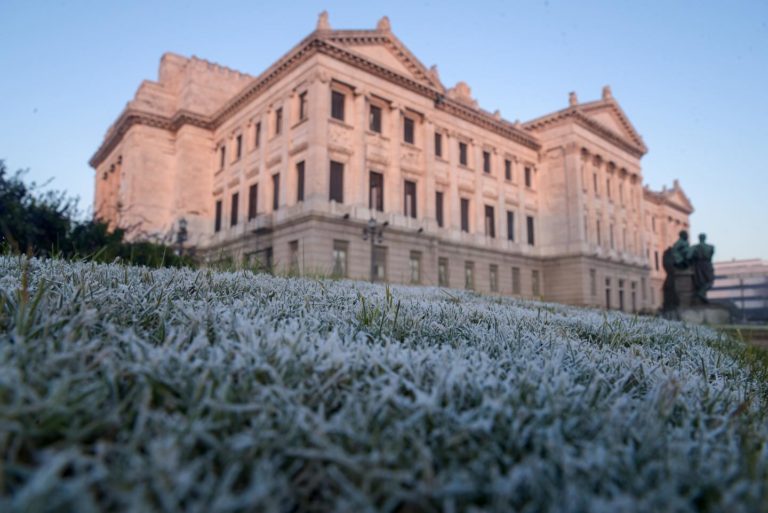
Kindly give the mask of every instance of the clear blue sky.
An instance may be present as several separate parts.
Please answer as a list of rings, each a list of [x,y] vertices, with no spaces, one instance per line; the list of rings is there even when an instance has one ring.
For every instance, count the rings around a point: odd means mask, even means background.
[[[693,232],[706,231],[717,248],[717,259],[768,257],[768,39],[768,1],[610,1],[462,2],[430,1],[386,2],[264,2],[62,1],[0,0],[0,121],[0,155],[11,169],[31,168],[30,177],[40,182],[53,177],[51,187],[79,196],[84,212],[93,204],[93,172],[87,163],[107,130],[143,79],[155,79],[161,53],[168,51],[197,56],[256,75],[314,29],[317,13],[327,8],[334,28],[373,28],[380,15],[389,15],[395,33],[427,66],[437,64],[443,81],[448,87],[460,80],[468,82],[481,106],[489,110],[500,109],[504,118],[523,121],[567,106],[567,92],[576,90],[581,101],[597,99],[604,84],[608,84],[650,149],[642,164],[646,183],[657,189],[678,177],[697,209],[692,218]]]

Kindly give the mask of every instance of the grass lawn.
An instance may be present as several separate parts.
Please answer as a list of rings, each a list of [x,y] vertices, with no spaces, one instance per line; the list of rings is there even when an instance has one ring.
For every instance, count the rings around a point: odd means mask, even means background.
[[[677,511],[768,512],[768,361],[766,353],[710,329],[661,320],[433,288],[387,287],[359,282],[310,280],[202,270],[161,270],[5,256],[0,265],[0,512],[180,511],[205,513],[251,511],[447,512],[470,511]]]

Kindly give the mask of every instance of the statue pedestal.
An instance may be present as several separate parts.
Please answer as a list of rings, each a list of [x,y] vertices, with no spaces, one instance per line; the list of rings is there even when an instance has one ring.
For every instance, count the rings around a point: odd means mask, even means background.
[[[696,324],[707,324],[711,325],[718,324],[729,324],[731,321],[731,313],[727,307],[719,304],[708,303],[689,307],[680,307],[677,311],[680,320],[684,322]]]
[[[682,270],[676,270],[674,276],[674,287],[679,301],[678,306],[679,309],[690,307],[695,303],[695,291],[694,272],[690,269],[686,269]]]

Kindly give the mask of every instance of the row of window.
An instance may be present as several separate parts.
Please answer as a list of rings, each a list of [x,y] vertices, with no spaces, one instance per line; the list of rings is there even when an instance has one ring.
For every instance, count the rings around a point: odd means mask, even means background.
[[[346,94],[336,89],[331,89],[331,118],[344,122],[346,117]],[[382,118],[384,112],[381,105],[370,103],[369,108],[369,124],[368,128],[371,132],[382,134],[383,128]],[[406,114],[403,117],[402,135],[404,143],[416,144],[416,128],[417,116]],[[283,130],[283,107],[274,109],[272,116],[272,135],[280,135]],[[297,94],[298,122],[307,119],[307,91]],[[234,154],[231,158],[233,162],[238,161],[242,156],[244,148],[244,133],[238,133],[234,138]],[[469,166],[469,158],[468,143],[464,141],[458,141],[459,164],[465,167]],[[492,155],[490,150],[484,150],[482,154],[482,168],[484,173],[488,174],[492,173]],[[434,135],[434,151],[436,157],[443,158],[443,134],[438,131]],[[253,130],[253,148],[259,148],[262,130],[261,122],[255,122]],[[218,148],[219,156],[219,171],[225,167],[227,156],[227,143],[221,143]],[[533,188],[533,170],[531,166],[524,166],[524,183],[527,188]],[[509,181],[513,181],[512,159],[504,159],[504,178]]]
[[[630,305],[625,305],[625,287],[627,280],[623,279],[617,279],[618,291],[618,304],[617,306],[619,310],[626,310],[626,306],[631,306],[631,312],[638,312],[637,292],[638,284],[635,280],[630,281]],[[605,301],[604,306],[608,309],[613,308],[612,298],[613,298],[612,288],[613,278],[605,276]],[[590,292],[593,297],[597,297],[597,272],[594,268],[589,270],[590,282]],[[642,300],[645,301],[647,297],[647,286],[646,279],[643,277],[640,285]]]
[[[330,161],[329,200],[339,203],[344,203],[344,163]],[[369,209],[384,211],[384,179],[382,173],[371,171],[369,175]],[[417,218],[417,183],[410,180],[405,180],[403,190],[403,214],[409,217]],[[496,238],[496,224],[495,207],[485,204],[485,235]],[[258,183],[249,186],[248,203],[248,222],[256,217],[258,210]],[[305,162],[301,161],[296,164],[297,202],[304,201],[305,179]],[[460,198],[461,231],[470,232],[470,199]],[[439,227],[444,227],[445,220],[444,209],[444,193],[438,190],[435,195],[436,220]],[[239,191],[231,195],[230,210],[230,226],[238,225],[239,218]],[[280,173],[272,174],[273,211],[278,210],[280,193]],[[526,215],[526,240],[529,245],[535,245],[535,223],[533,215]],[[506,211],[507,239],[515,242],[515,211]],[[215,233],[222,229],[223,209],[223,200],[217,200],[215,206]]]
[[[348,241],[335,240],[333,244],[333,276],[338,277],[348,277],[348,257],[349,245]],[[374,246],[373,266],[374,280],[383,281],[387,279],[387,246]],[[414,284],[422,284],[422,253],[418,251],[411,251],[409,255],[409,283]],[[441,256],[438,260],[438,285],[444,287],[450,287],[449,259]],[[464,270],[464,287],[469,290],[475,290],[475,263],[471,261],[465,261]],[[489,264],[489,288],[491,292],[499,292],[499,266],[495,264]],[[521,294],[521,269],[517,267],[511,267],[511,287],[512,293],[517,295]],[[541,296],[540,283],[540,275],[538,270],[531,270],[531,295],[536,296]]]
[[[621,241],[622,245],[619,249],[633,253],[640,254],[642,250],[640,243],[638,229],[634,230],[632,239],[628,239],[628,232],[626,228],[623,228],[621,233],[622,235]],[[601,219],[596,219],[594,235],[596,244],[601,247],[604,243]],[[610,249],[617,249],[617,243],[615,235],[614,223],[609,223],[608,230],[608,245]],[[591,241],[591,234],[589,227],[588,214],[584,215],[584,230],[587,243]]]

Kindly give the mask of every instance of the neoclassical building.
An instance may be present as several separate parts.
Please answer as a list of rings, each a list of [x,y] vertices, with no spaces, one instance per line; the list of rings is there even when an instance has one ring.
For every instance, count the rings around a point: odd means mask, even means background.
[[[127,230],[131,238],[156,237],[173,242],[182,218],[187,227],[187,247],[193,246],[205,259],[261,264],[281,271],[435,285],[633,311],[653,309],[660,303],[663,272],[656,263],[679,229],[687,228],[692,206],[677,182],[672,189],[654,192],[643,186],[641,159],[648,149],[607,86],[597,101],[579,102],[574,92],[564,109],[521,124],[480,108],[466,83],[444,87],[435,67],[427,68],[395,37],[385,16],[373,30],[333,30],[323,12],[315,30],[259,76],[251,76],[203,60],[168,53],[161,58],[158,81],[144,81],[106,135],[90,162],[96,171],[95,216]],[[362,237],[366,227],[374,228],[374,234]]]

